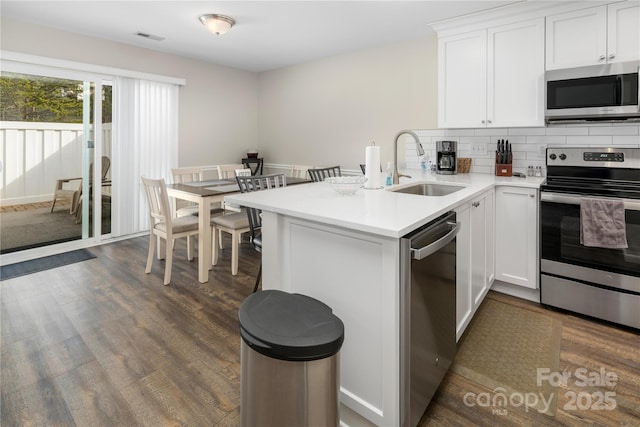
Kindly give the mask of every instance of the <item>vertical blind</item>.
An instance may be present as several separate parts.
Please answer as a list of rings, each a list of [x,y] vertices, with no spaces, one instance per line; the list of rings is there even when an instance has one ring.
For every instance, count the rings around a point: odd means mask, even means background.
[[[158,82],[122,77],[116,77],[113,86],[113,141],[113,157],[118,160],[113,164],[112,176],[114,197],[112,207],[112,237],[122,236],[147,230],[149,226],[147,204],[141,182],[141,176],[149,178],[164,178],[166,182],[170,182],[170,170],[177,166],[178,152],[178,88],[176,84]]]

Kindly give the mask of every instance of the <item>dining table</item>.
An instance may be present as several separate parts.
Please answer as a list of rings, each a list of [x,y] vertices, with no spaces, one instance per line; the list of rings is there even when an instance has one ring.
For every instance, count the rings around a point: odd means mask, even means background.
[[[166,184],[168,196],[174,198],[191,202],[196,203],[198,207],[199,223],[198,254],[198,279],[200,283],[204,283],[208,282],[209,276],[209,271],[212,267],[212,238],[210,228],[211,214],[210,209],[212,203],[223,202],[225,196],[240,192],[239,185],[235,179],[220,179],[216,180],[197,181],[185,183]],[[299,178],[287,177],[287,185],[306,183],[310,182],[307,178]]]

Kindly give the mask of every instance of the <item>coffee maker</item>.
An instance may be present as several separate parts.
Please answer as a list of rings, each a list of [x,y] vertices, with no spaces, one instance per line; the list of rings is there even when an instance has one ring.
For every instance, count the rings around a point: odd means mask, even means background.
[[[436,172],[439,174],[456,174],[457,162],[456,153],[457,145],[457,141],[436,141],[437,160],[436,167]]]

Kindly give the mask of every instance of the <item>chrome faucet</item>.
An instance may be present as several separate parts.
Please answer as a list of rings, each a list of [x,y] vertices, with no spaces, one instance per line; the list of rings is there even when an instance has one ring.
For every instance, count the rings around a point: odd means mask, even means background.
[[[418,156],[424,155],[424,151],[422,146],[416,133],[410,130],[402,130],[395,136],[394,147],[394,159],[393,180],[393,184],[399,184],[399,179],[401,176],[404,177],[411,178],[411,176],[398,173],[397,148],[398,144],[398,140],[401,135],[406,134],[411,135],[414,139],[416,143],[416,152]]]

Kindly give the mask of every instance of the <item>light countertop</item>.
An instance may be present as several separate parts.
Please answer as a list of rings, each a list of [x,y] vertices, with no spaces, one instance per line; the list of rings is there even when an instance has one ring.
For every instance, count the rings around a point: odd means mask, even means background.
[[[310,183],[251,193],[228,195],[224,201],[232,204],[252,207],[288,216],[346,228],[351,230],[394,238],[399,238],[443,214],[469,201],[490,188],[502,185],[532,188],[538,188],[545,178],[536,178],[498,177],[486,174],[477,174],[439,175],[435,173],[416,169],[401,171],[413,178],[400,177],[400,184],[380,189],[359,189],[355,195],[347,196],[338,194],[326,183]],[[435,182],[461,185],[466,188],[444,196],[421,196],[388,191],[390,189],[403,187],[418,182]]]

